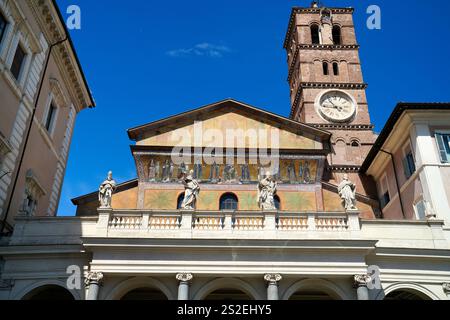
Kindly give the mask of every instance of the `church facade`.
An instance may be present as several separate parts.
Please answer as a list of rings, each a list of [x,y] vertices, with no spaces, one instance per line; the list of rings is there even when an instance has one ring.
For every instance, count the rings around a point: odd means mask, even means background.
[[[321,8],[314,3],[308,8],[293,7],[284,44],[288,58],[288,78],[291,94],[291,115],[286,118],[233,99],[221,101],[128,130],[137,178],[127,182],[116,182],[111,172],[97,191],[72,200],[77,209],[77,217],[17,217],[13,234],[0,249],[2,260],[0,299],[47,299],[56,298],[102,300],[175,299],[184,300],[252,299],[257,300],[380,300],[384,299],[445,300],[450,298],[450,125],[450,104],[411,103],[398,105],[380,135],[373,132],[363,78],[351,8]]]

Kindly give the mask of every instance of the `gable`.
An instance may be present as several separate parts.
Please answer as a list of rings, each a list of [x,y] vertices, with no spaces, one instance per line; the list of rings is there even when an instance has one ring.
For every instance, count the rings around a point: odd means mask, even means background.
[[[231,100],[218,103],[132,129],[128,131],[130,138],[135,140],[137,146],[167,147],[179,146],[190,147],[206,147],[210,146],[226,148],[268,148],[292,150],[322,150],[330,137],[329,133],[295,121]]]

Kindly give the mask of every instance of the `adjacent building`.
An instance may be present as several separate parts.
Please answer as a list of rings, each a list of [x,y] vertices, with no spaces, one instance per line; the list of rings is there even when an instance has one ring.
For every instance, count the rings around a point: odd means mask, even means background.
[[[314,2],[309,8],[293,7],[284,45],[288,55],[289,81],[291,92],[291,116],[286,118],[233,99],[224,100],[127,130],[137,171],[135,180],[116,183],[110,175],[103,184],[113,188],[111,203],[100,207],[98,190],[72,200],[77,207],[77,217],[17,216],[13,233],[0,249],[3,265],[0,286],[0,299],[46,299],[129,300],[153,299],[206,300],[228,299],[283,300],[450,300],[450,212],[449,208],[450,156],[450,103],[399,103],[379,136],[373,132],[353,22],[353,9],[320,7]],[[259,183],[270,175],[277,184],[272,210],[263,209],[258,202],[261,198]],[[192,209],[185,206],[185,186],[180,181],[187,173],[200,184],[200,192]],[[342,205],[342,182],[355,186],[356,208]]]
[[[0,224],[2,233],[8,233],[13,230],[14,220],[17,215],[32,216],[55,216],[60,195],[76,115],[82,110],[94,106],[93,100],[65,25],[54,1],[46,0],[9,1],[3,0],[0,3],[0,194]]]

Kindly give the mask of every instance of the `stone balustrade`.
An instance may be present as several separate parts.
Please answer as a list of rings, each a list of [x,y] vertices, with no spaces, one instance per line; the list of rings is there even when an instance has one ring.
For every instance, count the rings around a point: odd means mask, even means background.
[[[146,232],[181,231],[189,231],[225,233],[226,231],[237,232],[277,232],[281,233],[304,232],[335,232],[360,231],[359,212],[351,212],[323,213],[319,212],[297,213],[270,211],[251,212],[237,211],[226,211],[204,212],[179,210],[169,211],[133,211],[105,210],[99,209],[98,229],[109,231],[132,232],[137,230]]]

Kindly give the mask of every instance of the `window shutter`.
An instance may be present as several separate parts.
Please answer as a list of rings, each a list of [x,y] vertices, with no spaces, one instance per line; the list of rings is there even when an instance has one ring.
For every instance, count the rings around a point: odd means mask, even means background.
[[[441,134],[437,133],[436,135],[436,139],[438,143],[439,150],[441,161],[444,163],[448,163],[449,161],[446,150],[445,145],[444,136]]]

